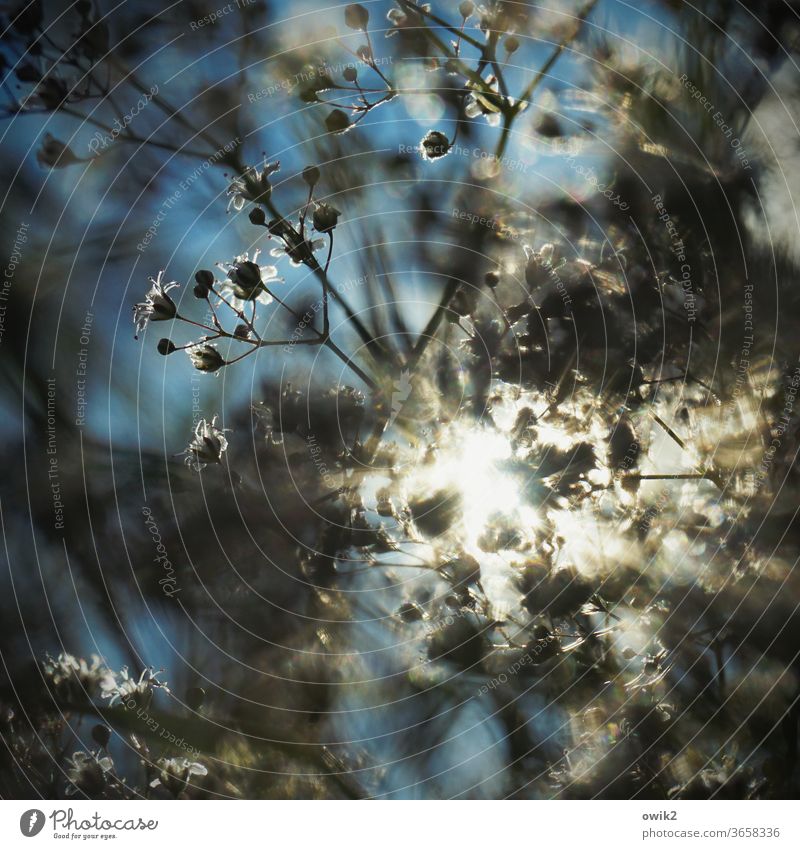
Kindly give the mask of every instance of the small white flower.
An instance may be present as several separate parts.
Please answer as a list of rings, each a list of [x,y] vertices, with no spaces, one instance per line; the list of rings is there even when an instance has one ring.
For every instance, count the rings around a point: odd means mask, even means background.
[[[150,787],[154,788],[162,785],[174,796],[178,796],[185,788],[191,775],[204,776],[208,774],[207,768],[198,762],[192,762],[184,757],[175,757],[173,758],[160,758],[157,763],[160,770],[159,776],[150,782]]]
[[[79,792],[86,794],[90,798],[96,798],[104,793],[107,785],[107,774],[113,770],[113,762],[110,757],[106,756],[99,758],[94,754],[79,751],[74,754],[72,758],[67,760],[68,769],[67,777],[71,784],[66,790],[67,795],[72,796]]]
[[[315,252],[327,246],[325,240],[321,238],[316,239],[306,239],[301,248],[291,246],[287,244],[272,248],[270,252],[271,257],[279,258],[288,255],[292,265],[297,266],[302,264],[302,257],[307,255],[306,251]]]
[[[138,338],[138,334],[144,329],[149,321],[171,320],[176,317],[177,311],[176,305],[168,293],[172,289],[178,287],[178,283],[174,282],[164,285],[163,280],[164,271],[159,271],[156,279],[150,277],[151,287],[145,297],[145,301],[137,304],[133,307],[136,332],[135,338]]]
[[[248,201],[256,203],[266,201],[270,197],[272,188],[268,177],[280,168],[280,162],[267,163],[260,169],[253,167],[248,168],[241,177],[235,177],[226,191],[230,198],[228,209],[233,206],[236,211],[241,211]]]
[[[233,262],[219,266],[226,272],[228,279],[220,285],[220,291],[227,301],[238,310],[242,310],[245,304],[254,301],[267,305],[271,303],[273,299],[266,290],[267,285],[283,281],[274,265],[259,265],[257,261],[260,251],[256,250],[251,261],[248,253],[237,256]]]
[[[67,702],[84,700],[94,696],[98,688],[104,689],[109,678],[114,675],[102,662],[98,656],[93,655],[90,662],[67,653],[60,653],[56,659],[46,656],[43,666],[44,674],[51,684],[58,697]]]
[[[192,440],[184,453],[186,454],[186,464],[199,471],[209,464],[216,463],[221,463],[222,456],[229,445],[224,435],[225,431],[217,427],[217,415],[209,422],[202,418],[198,423]]]
[[[170,692],[165,682],[158,681],[157,677],[159,673],[149,667],[143,670],[138,680],[130,677],[127,667],[122,667],[118,678],[113,673],[103,685],[102,697],[110,699],[109,708],[119,704],[127,704],[132,698],[137,706],[149,706],[156,689],[163,689],[166,693]]]

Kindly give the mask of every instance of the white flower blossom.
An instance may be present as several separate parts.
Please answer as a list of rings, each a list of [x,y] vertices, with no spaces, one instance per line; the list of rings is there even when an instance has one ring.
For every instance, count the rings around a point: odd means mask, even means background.
[[[228,445],[224,430],[217,427],[217,415],[209,422],[202,418],[197,424],[193,438],[186,450],[186,464],[199,471],[209,464],[215,463],[219,464]]]
[[[72,758],[67,760],[67,775],[70,785],[66,790],[66,795],[71,796],[81,792],[91,798],[97,798],[103,794],[107,786],[107,774],[113,770],[113,761],[107,755],[99,759],[97,755],[79,751],[74,754]]]
[[[279,170],[280,162],[267,163],[260,169],[253,167],[248,168],[242,176],[234,178],[227,190],[227,194],[230,198],[228,209],[233,206],[236,211],[241,211],[248,201],[256,203],[264,201],[270,197],[272,188],[269,179],[270,175]]]
[[[163,280],[164,271],[160,271],[155,279],[149,278],[151,285],[144,302],[138,303],[134,306],[134,322],[136,329],[136,337],[144,329],[149,321],[172,320],[177,314],[177,307],[168,292],[180,284],[174,282],[164,285]]]
[[[161,689],[168,693],[170,692],[165,682],[158,681],[157,677],[159,673],[150,667],[144,669],[138,680],[130,677],[127,667],[123,667],[118,677],[112,674],[104,683],[102,697],[110,699],[109,708],[119,704],[127,704],[132,698],[137,706],[149,706],[156,689]]]
[[[207,768],[198,762],[193,762],[184,757],[175,757],[173,758],[160,758],[157,763],[160,770],[159,776],[150,782],[150,787],[155,788],[162,784],[173,796],[178,796],[185,788],[191,775],[204,776],[208,774]]]
[[[248,252],[236,257],[233,262],[219,265],[227,273],[227,279],[219,285],[220,293],[231,305],[240,311],[249,302],[256,301],[267,306],[274,300],[266,290],[267,285],[283,281],[278,275],[277,267],[273,265],[259,265],[257,261],[260,251],[256,249],[251,260]]]

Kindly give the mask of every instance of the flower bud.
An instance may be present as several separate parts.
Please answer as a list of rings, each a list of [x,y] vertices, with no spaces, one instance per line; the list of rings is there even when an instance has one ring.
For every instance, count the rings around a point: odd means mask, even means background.
[[[264,226],[266,223],[266,216],[263,210],[259,207],[253,207],[249,213],[249,219],[251,223],[257,226]]]
[[[488,271],[485,276],[484,281],[487,286],[492,289],[496,288],[499,284],[500,280],[500,274],[496,271]]]
[[[450,150],[451,145],[449,139],[444,133],[434,130],[430,130],[421,141],[422,154],[424,159],[429,160],[434,160],[445,156]]]
[[[103,724],[97,724],[92,727],[91,734],[94,741],[104,749],[107,747],[111,737],[111,731],[109,727]]]
[[[348,27],[354,30],[365,30],[369,21],[369,12],[365,7],[359,4],[349,4],[345,9],[345,22]]]
[[[519,49],[520,43],[518,38],[514,36],[509,36],[504,43],[504,47],[507,53],[511,54],[515,52]]]
[[[350,126],[350,120],[346,113],[340,109],[335,109],[329,114],[325,120],[327,130],[332,133],[338,133],[346,131]]]
[[[344,69],[343,74],[344,79],[348,82],[354,82],[357,78],[357,69],[353,66],[349,66]]]
[[[199,299],[205,299],[213,288],[214,280],[214,276],[212,272],[208,270],[199,270],[195,275],[196,286],[194,288],[194,295]]]
[[[472,14],[475,8],[473,0],[463,0],[459,6],[459,12],[461,16],[465,19],[469,18]]]
[[[187,691],[186,698],[188,707],[192,710],[197,710],[201,707],[205,700],[206,694],[202,688],[198,687],[192,687]]]
[[[157,347],[158,353],[164,356],[168,355],[172,353],[176,350],[176,346],[174,344],[169,338],[163,338],[158,341]]]
[[[311,188],[320,180],[320,172],[318,167],[311,165],[304,167],[302,174],[303,179]]]

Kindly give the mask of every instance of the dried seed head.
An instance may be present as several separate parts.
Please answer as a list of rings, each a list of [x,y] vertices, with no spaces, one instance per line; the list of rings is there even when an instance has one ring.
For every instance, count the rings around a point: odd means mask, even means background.
[[[158,353],[165,356],[172,353],[176,350],[176,346],[174,344],[169,338],[163,338],[158,341],[157,347]]]

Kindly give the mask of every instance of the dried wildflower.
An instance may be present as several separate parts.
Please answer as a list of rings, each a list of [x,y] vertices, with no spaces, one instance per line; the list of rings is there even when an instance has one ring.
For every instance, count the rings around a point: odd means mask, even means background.
[[[66,702],[80,702],[93,697],[105,684],[113,674],[97,655],[93,655],[90,662],[67,653],[62,653],[55,659],[47,655],[43,664],[43,672],[59,700]]]
[[[167,292],[179,285],[175,282],[163,285],[163,271],[159,271],[157,278],[149,278],[152,285],[146,296],[144,302],[138,303],[134,306],[134,322],[136,329],[135,339],[139,333],[144,329],[149,321],[173,320],[177,314],[177,306]]]
[[[175,797],[179,796],[186,787],[191,775],[204,776],[208,774],[206,767],[197,762],[192,762],[183,756],[173,758],[160,758],[157,763],[160,770],[159,776],[150,783],[151,788],[162,786]]]
[[[186,450],[186,464],[199,471],[209,464],[221,464],[222,456],[229,445],[224,435],[225,431],[217,427],[217,418],[216,416],[209,422],[202,418],[197,424],[193,438]]]
[[[235,178],[228,187],[227,193],[230,197],[228,208],[233,206],[236,211],[241,211],[247,202],[259,203],[267,201],[271,195],[272,187],[268,177],[279,170],[280,163],[276,161],[272,163],[265,163],[261,169],[251,166],[239,177]]]
[[[314,229],[323,233],[330,233],[337,225],[340,211],[331,205],[326,203],[317,203],[315,207],[312,218]]]
[[[79,751],[74,754],[72,758],[67,761],[68,768],[67,777],[71,784],[65,792],[69,796],[81,792],[90,798],[97,798],[103,795],[108,786],[108,775],[113,769],[113,761],[107,756],[100,758],[95,754]]]
[[[198,370],[204,372],[215,372],[225,365],[225,360],[214,345],[207,344],[201,344],[187,348],[187,353],[194,367]]]
[[[57,139],[52,134],[47,133],[41,146],[37,151],[36,158],[39,165],[44,168],[60,168],[86,161],[88,161],[79,157],[64,143]]]
[[[421,142],[421,146],[423,158],[430,161],[444,157],[449,153],[451,146],[449,139],[444,133],[434,130],[430,130],[424,137]]]
[[[109,707],[121,704],[132,707],[131,700],[135,703],[136,707],[149,707],[156,689],[161,689],[169,693],[166,682],[158,681],[157,675],[161,674],[150,667],[143,670],[138,680],[131,678],[127,667],[123,667],[118,676],[112,673],[103,683],[102,698],[109,698]]]

